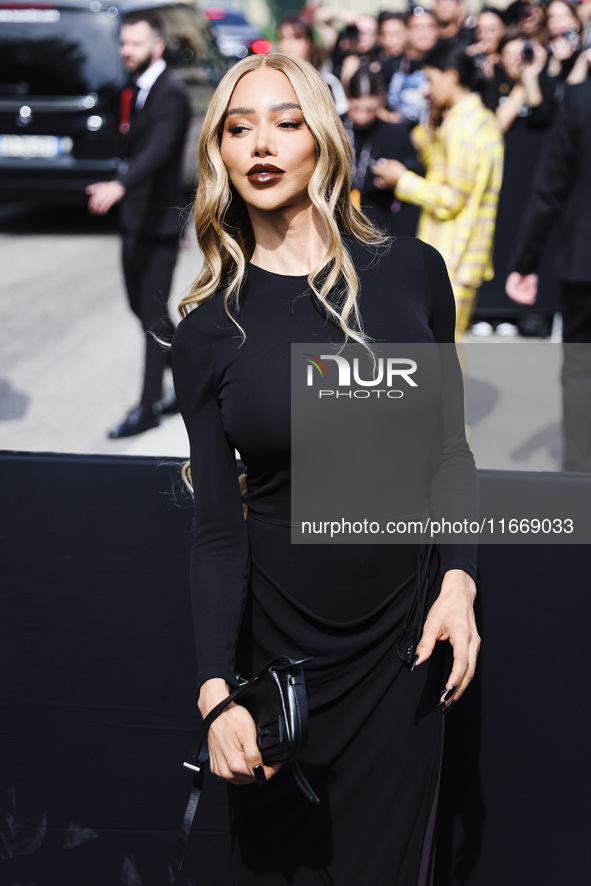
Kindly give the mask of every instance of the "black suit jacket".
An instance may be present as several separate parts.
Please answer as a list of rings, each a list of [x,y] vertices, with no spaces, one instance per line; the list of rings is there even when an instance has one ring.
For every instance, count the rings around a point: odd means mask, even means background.
[[[143,107],[132,113],[129,132],[125,139],[124,152],[126,167],[117,178],[126,189],[121,208],[120,219],[123,230],[150,238],[162,239],[178,236],[182,227],[181,210],[185,201],[181,182],[183,151],[190,118],[190,103],[185,86],[164,70],[151,87]]]
[[[536,171],[524,217],[517,236],[517,248],[510,268],[523,274],[534,273],[543,249],[545,239],[554,218],[558,217],[557,242],[555,252],[555,268],[558,279],[579,283],[591,283],[591,79],[581,84],[567,87],[564,98],[550,131]]]

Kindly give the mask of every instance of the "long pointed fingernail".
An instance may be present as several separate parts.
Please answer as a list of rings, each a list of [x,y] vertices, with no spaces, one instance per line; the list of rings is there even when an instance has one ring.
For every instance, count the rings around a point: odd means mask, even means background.
[[[455,702],[452,700],[442,708],[442,716],[445,716]]]
[[[253,774],[258,784],[261,785],[266,783],[266,778],[263,767],[262,765],[258,765],[253,768]]]
[[[419,653],[418,655],[417,653],[414,658],[410,669],[412,673],[414,670],[420,657]]]
[[[446,693],[443,700],[448,701],[454,693],[456,689],[456,685],[452,685],[446,692]]]

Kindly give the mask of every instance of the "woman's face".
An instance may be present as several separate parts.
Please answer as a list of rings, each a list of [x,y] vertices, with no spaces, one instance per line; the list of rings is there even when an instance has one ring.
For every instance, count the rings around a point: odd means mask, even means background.
[[[485,53],[490,54],[497,51],[499,42],[505,31],[505,27],[498,15],[488,12],[484,12],[479,16],[476,31],[478,41],[482,43],[483,47]]]
[[[554,37],[561,35],[570,30],[576,33],[578,30],[579,24],[578,20],[567,5],[559,0],[554,0],[554,2],[550,3],[547,9],[547,29],[551,36]]]
[[[350,98],[349,101],[348,115],[355,129],[360,130],[366,129],[374,123],[377,117],[378,111],[385,103],[385,96],[363,96],[359,98]]]
[[[281,72],[267,67],[246,74],[238,83],[232,94],[224,122],[221,143],[221,155],[233,185],[250,210],[271,211],[284,208],[304,209],[311,204],[307,189],[317,161],[315,140],[307,126],[295,92],[288,78]]]
[[[524,40],[520,39],[509,41],[504,47],[501,54],[501,60],[504,68],[508,76],[513,80],[519,80],[522,74],[523,68],[523,60]]]
[[[311,48],[310,42],[304,34],[298,34],[290,24],[284,24],[279,31],[277,47],[279,52],[305,61],[309,60]]]

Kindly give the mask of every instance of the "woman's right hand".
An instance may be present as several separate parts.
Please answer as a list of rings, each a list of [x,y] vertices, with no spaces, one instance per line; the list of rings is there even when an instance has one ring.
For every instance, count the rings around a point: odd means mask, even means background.
[[[242,706],[232,702],[214,721],[209,728],[208,741],[210,768],[213,774],[235,784],[249,784],[257,780],[254,774],[255,767],[261,766],[266,779],[271,778],[280,768],[281,764],[264,765],[257,744],[256,726],[249,712]],[[199,708],[204,717],[221,701],[229,695],[229,689],[224,680],[216,678],[205,682],[201,688],[199,699]]]
[[[548,61],[548,56],[545,48],[536,41],[532,41],[532,46],[533,58],[531,62],[523,65],[521,77],[523,83],[539,78]]]

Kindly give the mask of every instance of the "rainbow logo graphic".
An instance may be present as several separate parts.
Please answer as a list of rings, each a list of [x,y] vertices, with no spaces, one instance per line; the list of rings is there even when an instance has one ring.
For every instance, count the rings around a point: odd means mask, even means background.
[[[320,358],[312,354],[304,353],[303,355],[307,358],[306,362],[308,363],[309,367],[308,372],[310,376],[313,372],[313,367],[315,367],[322,377],[326,377],[328,374],[326,366]]]

